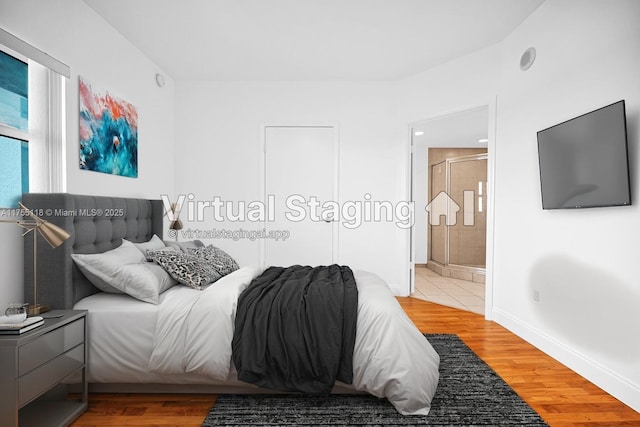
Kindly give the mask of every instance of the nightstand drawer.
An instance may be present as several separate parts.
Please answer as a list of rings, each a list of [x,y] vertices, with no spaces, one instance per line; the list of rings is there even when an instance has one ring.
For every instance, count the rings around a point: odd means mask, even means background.
[[[33,341],[19,348],[18,362],[19,366],[18,375],[21,376],[63,353],[81,343],[84,342],[85,326],[83,318],[76,321],[42,336]]]
[[[45,364],[18,379],[18,405],[21,407],[44,392],[79,368],[83,366],[84,362],[84,345],[80,345],[57,357]]]

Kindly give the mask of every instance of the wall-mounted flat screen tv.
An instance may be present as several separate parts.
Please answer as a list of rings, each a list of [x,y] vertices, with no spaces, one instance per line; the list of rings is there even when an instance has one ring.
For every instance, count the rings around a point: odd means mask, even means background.
[[[537,132],[543,209],[566,209],[631,205],[631,200],[625,110],[625,104],[623,100]]]

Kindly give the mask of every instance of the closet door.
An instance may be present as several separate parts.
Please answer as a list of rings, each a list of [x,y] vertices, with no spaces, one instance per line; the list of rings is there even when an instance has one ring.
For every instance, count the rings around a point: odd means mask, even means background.
[[[330,126],[323,127],[301,126],[292,127],[284,126],[265,126],[265,196],[275,201],[275,221],[267,221],[267,229],[286,231],[290,236],[285,240],[265,239],[265,266],[313,265],[327,265],[334,262],[334,236],[337,232],[334,221],[321,215],[322,209],[313,204],[336,200],[334,196],[336,170],[334,146],[334,128]]]

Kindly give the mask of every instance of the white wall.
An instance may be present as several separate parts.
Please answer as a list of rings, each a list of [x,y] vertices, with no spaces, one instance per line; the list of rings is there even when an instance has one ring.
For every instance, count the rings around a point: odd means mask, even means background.
[[[81,0],[24,0],[18,1],[0,0],[0,27],[70,66],[72,78],[66,82],[66,159],[67,191],[71,193],[157,198],[162,193],[172,194],[174,186],[173,144],[174,140],[174,82],[167,76],[165,88],[157,87],[154,80],[156,72],[163,72],[111,27]],[[139,131],[139,177],[135,179],[79,170],[78,81],[79,75],[98,86],[108,89],[111,93],[133,104],[138,109]],[[0,253],[0,269],[4,278],[0,283],[0,308],[22,300],[22,238],[10,225],[0,227],[0,238],[4,248]]]
[[[546,2],[502,43],[502,62],[498,104],[495,199],[495,239],[494,318],[638,410],[640,406],[640,343],[636,337],[640,320],[640,287],[638,283],[638,238],[640,234],[640,194],[638,178],[640,131],[640,86],[637,79],[640,74],[640,24],[640,3],[634,0],[609,2],[576,0]],[[536,136],[537,131],[621,99],[626,99],[633,206],[576,210],[542,211]],[[528,72],[519,70],[519,57],[529,45],[537,48],[537,59]],[[534,290],[540,293],[540,302],[533,302]]]
[[[227,201],[249,201],[262,199],[260,183],[261,126],[271,124],[336,124],[339,128],[340,160],[339,201],[362,201],[365,193],[371,193],[374,200],[397,201],[399,182],[397,169],[402,151],[397,142],[402,138],[398,133],[396,114],[395,86],[381,83],[242,83],[178,82],[176,90],[176,160],[177,164],[176,189],[177,193],[194,194],[197,200],[211,200],[216,195]],[[392,223],[366,223],[354,231],[340,227],[339,262],[357,269],[367,269],[375,271],[391,284],[401,284],[400,259],[395,241],[397,227]],[[209,240],[237,257],[241,265],[259,263],[259,241]],[[216,223],[209,217],[206,223],[185,223],[185,228],[202,229],[260,229],[259,223]],[[310,158],[301,161],[313,162]]]
[[[340,131],[340,201],[361,201],[365,193],[372,193],[374,200],[407,201],[408,126],[411,122],[473,107],[488,105],[495,95],[497,68],[500,50],[494,46],[428,71],[400,83],[254,83],[178,82],[176,86],[176,194],[193,194],[196,200],[210,200],[217,195],[223,200],[261,200],[260,175],[260,125],[291,123],[298,124],[337,123]],[[339,262],[358,268],[373,270],[387,280],[398,295],[408,294],[408,232],[390,223],[368,223],[355,230],[340,229]],[[259,259],[259,242],[226,240],[214,242],[238,258],[241,264],[257,263]],[[259,229],[259,223],[217,223],[209,221],[205,223],[185,223],[185,229]]]
[[[468,110],[475,107],[488,105],[494,98],[497,90],[500,55],[500,45],[494,45],[428,70],[404,80],[400,84],[399,112],[403,125],[428,119]]]
[[[260,175],[260,125],[290,123],[337,123],[340,130],[340,201],[361,201],[365,193],[371,193],[375,200],[407,200],[408,127],[411,122],[473,107],[488,105],[495,95],[500,49],[494,46],[428,71],[398,83],[252,83],[178,82],[176,86],[176,158],[177,162],[176,193],[193,194],[197,200],[210,200],[217,195],[224,200],[261,200]],[[390,223],[368,223],[355,230],[340,229],[339,262],[378,272],[399,295],[408,294],[408,232]],[[241,264],[257,263],[259,259],[259,242],[242,241],[227,241],[214,242],[238,258]],[[202,224],[185,223],[185,228],[200,229],[258,229],[257,223],[217,223],[210,221]]]

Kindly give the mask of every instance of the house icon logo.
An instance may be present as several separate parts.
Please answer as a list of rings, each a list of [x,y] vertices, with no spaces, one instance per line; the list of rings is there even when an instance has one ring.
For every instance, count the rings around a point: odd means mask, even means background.
[[[426,207],[425,209],[429,214],[429,224],[435,226],[439,226],[442,215],[445,217],[445,224],[448,226],[455,226],[457,219],[457,213],[461,208],[445,191],[441,191]]]

